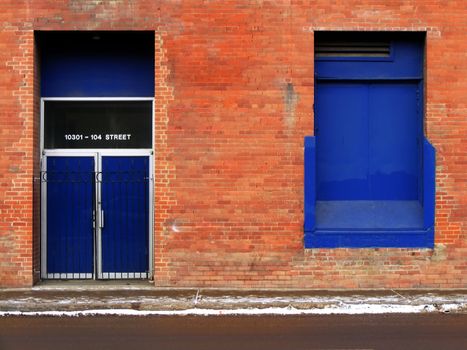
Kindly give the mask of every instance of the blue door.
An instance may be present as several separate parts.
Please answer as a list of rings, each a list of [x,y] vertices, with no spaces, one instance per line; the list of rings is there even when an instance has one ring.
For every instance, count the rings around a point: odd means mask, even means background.
[[[95,198],[95,189],[94,172],[95,164],[94,157],[61,157],[51,156],[46,158],[47,171],[43,175],[43,179],[47,184],[46,215],[47,239],[46,243],[47,255],[47,278],[92,278],[94,270],[94,237],[93,218]]]
[[[102,278],[148,278],[149,265],[149,156],[102,156],[101,210],[101,244]]]

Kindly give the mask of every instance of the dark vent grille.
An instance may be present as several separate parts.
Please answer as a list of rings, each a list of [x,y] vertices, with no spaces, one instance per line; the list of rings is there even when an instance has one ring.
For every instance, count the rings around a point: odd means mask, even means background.
[[[344,41],[322,41],[316,43],[315,50],[315,56],[318,57],[390,57],[390,42],[366,42]]]

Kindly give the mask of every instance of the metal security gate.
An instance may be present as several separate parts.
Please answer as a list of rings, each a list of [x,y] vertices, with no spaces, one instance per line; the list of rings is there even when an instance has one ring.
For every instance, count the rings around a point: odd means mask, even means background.
[[[99,251],[101,255],[98,260],[99,278],[148,278],[149,242],[149,170],[148,157],[107,156],[101,158],[101,176],[98,180],[100,192],[98,202],[100,206],[100,247]]]
[[[43,239],[42,250],[47,252],[42,257],[48,272],[43,274],[44,278],[80,279],[93,277],[94,271],[95,212],[96,206],[95,158],[83,156],[75,157],[69,156],[57,157],[45,157],[45,169],[41,175],[43,195],[47,197],[42,207],[43,213],[42,222],[46,227],[46,235]]]
[[[151,218],[151,172],[150,155],[139,152],[126,155],[122,152],[51,152],[44,154],[41,177],[42,185],[42,277],[48,279],[108,279],[149,278],[150,272]]]

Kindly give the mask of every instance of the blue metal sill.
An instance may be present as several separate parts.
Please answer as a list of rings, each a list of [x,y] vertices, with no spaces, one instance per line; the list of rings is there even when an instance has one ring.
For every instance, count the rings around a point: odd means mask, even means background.
[[[423,248],[433,248],[434,244],[435,192],[435,149],[425,138],[423,152],[423,199],[416,201],[316,201],[316,164],[315,137],[305,137],[305,163],[304,212],[305,216],[304,229],[305,234],[304,239],[305,248],[384,248],[388,247]]]
[[[354,200],[356,201],[317,201],[315,213],[316,215],[316,230],[380,230],[423,229],[423,208],[419,201],[386,200],[382,201]]]
[[[397,248],[433,248],[434,236],[434,230],[431,228],[427,230],[420,229],[420,230],[413,229],[401,230],[355,230],[325,230],[317,229],[311,232],[305,232],[305,248]]]
[[[305,236],[305,247],[328,248],[346,247],[351,248],[376,247],[431,247],[433,240],[433,229],[424,229],[423,208],[419,201],[316,201],[316,229],[311,232],[307,232]]]

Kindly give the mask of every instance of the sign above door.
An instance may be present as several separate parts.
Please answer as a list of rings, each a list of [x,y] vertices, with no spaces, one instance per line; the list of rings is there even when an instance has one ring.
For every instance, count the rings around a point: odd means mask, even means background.
[[[44,149],[100,149],[117,148],[147,149],[152,148],[152,100],[53,100],[45,99],[44,104]]]

